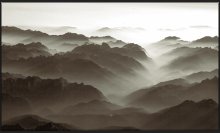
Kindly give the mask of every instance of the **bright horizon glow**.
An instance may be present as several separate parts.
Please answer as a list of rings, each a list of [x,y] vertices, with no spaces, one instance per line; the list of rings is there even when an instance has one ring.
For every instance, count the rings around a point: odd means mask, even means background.
[[[218,35],[218,3],[2,3],[2,25],[15,26],[21,27],[28,26],[34,29],[41,27],[56,27],[67,26],[76,27],[83,30],[78,32],[88,36],[95,35],[102,35],[97,33],[93,33],[92,30],[104,27],[108,27],[112,28],[119,27],[129,27],[131,31],[127,31],[119,33],[111,33],[106,34],[123,40],[142,44],[157,41],[167,36],[179,36],[181,39],[190,41],[207,35],[212,36]],[[143,31],[132,31],[131,28],[141,28],[146,29]]]

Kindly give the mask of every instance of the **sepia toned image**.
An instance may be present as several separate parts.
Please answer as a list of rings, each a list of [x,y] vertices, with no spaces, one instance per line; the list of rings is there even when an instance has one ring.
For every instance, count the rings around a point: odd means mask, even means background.
[[[1,130],[8,131],[19,131],[23,130],[34,131],[124,131],[181,130],[218,130],[218,103],[218,77],[218,53],[219,49],[218,40],[218,3],[112,3],[36,3],[2,3],[1,49],[2,61],[2,89]]]

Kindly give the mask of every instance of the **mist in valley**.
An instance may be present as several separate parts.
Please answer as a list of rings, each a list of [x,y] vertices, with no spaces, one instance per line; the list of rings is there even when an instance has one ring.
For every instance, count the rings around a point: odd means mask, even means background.
[[[98,5],[77,3],[66,6],[55,5],[47,9],[47,3],[41,7],[45,13],[53,15],[51,11],[55,12],[60,19],[51,24],[52,18],[39,21],[39,14],[43,19],[45,14],[35,12],[35,8],[40,5],[30,5],[25,9],[20,4],[19,8],[29,11],[36,16],[35,21],[25,22],[22,18],[18,19],[16,14],[11,14],[18,22],[13,24],[6,15],[11,13],[17,5],[5,4],[3,16],[2,37],[2,95],[2,130],[16,131],[21,130],[42,131],[71,130],[75,131],[82,130],[99,130],[103,131],[110,130],[118,131],[129,130],[133,131],[146,130],[177,130],[200,129],[218,129],[218,123],[218,48],[218,31],[215,24],[215,10],[207,8],[211,13],[204,13],[204,17],[209,17],[206,22],[200,17],[188,24],[179,24],[179,22],[185,20],[184,15],[186,9],[177,4],[165,5],[154,5],[150,8],[136,4],[132,5],[128,4],[117,6],[113,3],[108,5]],[[77,6],[71,17],[65,18],[60,14],[67,13],[66,9],[73,11],[72,6]],[[116,11],[122,10],[126,11],[116,14],[125,16],[127,24],[123,25],[125,20],[115,18]],[[193,13],[197,14],[203,6],[199,4],[193,8],[189,8]],[[167,19],[161,24],[159,13],[167,13]],[[106,15],[94,15],[98,6]],[[151,12],[160,7],[164,10],[159,11],[152,17]],[[85,20],[85,14],[93,16],[89,22]],[[174,13],[169,13],[177,10],[183,17]],[[81,10],[86,7],[91,13]],[[137,9],[136,14],[130,9]],[[174,24],[173,17],[178,17]],[[143,16],[151,18],[144,20]],[[216,5],[210,5],[213,9]],[[128,16],[127,12],[133,14]],[[187,15],[192,16],[187,11]]]

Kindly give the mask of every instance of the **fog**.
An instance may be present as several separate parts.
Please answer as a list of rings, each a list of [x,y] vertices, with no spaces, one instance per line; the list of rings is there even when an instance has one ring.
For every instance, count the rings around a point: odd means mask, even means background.
[[[204,28],[204,29],[197,28],[193,28],[189,26],[179,30],[162,30],[159,28],[153,28],[149,27],[147,28],[129,27],[107,27],[111,29],[110,30],[101,32],[97,30],[104,28],[105,27],[95,27],[91,28],[77,27],[73,27],[67,26],[62,29],[64,27],[59,27],[53,26],[55,27],[39,26],[19,26],[18,24],[17,28],[18,27],[25,30],[29,29],[38,30],[46,33],[52,35],[59,35],[64,34],[68,32],[83,34],[89,37],[90,36],[111,36],[119,40],[125,41],[126,42],[137,43],[142,46],[145,47],[152,43],[156,42],[162,38],[164,38],[168,36],[177,36],[184,40],[188,41],[192,41],[199,38],[206,36],[216,36],[218,33],[217,27]],[[193,33],[189,35],[188,33]],[[150,37],[147,36],[152,36]]]
[[[70,130],[76,126],[82,130],[116,129],[111,126],[118,126],[122,128],[134,127],[140,129],[149,129],[154,126],[141,126],[148,121],[159,121],[156,114],[166,115],[162,113],[167,109],[178,108],[184,100],[191,99],[196,102],[200,102],[203,99],[210,98],[214,100],[212,106],[214,106],[217,100],[217,71],[211,72],[218,68],[218,51],[214,48],[218,45],[215,42],[212,47],[207,48],[211,43],[197,43],[194,47],[191,41],[175,40],[167,41],[162,38],[155,42],[150,44],[144,48],[139,45],[125,42],[118,47],[111,46],[112,40],[98,38],[98,44],[93,43],[97,41],[86,37],[82,40],[78,40],[78,35],[69,36],[64,40],[65,35],[46,35],[32,36],[33,31],[30,31],[30,36],[20,34],[20,37],[14,37],[14,32],[3,36],[3,42],[6,42],[3,47],[2,72],[8,72],[14,74],[21,74],[25,78],[17,78],[11,75],[3,80],[4,91],[3,118],[2,118],[4,125],[8,125],[18,122],[25,122],[31,120],[46,119],[41,121],[47,123],[51,121],[55,123],[65,123]],[[37,125],[26,124],[22,124],[23,128],[28,129],[32,128],[37,129]],[[191,77],[190,82],[188,77],[204,71],[208,75]],[[47,56],[40,54],[42,50],[49,53]],[[108,121],[105,125],[101,124],[102,121]],[[18,43],[25,43],[22,48]],[[42,45],[48,47],[42,49]],[[20,59],[16,56],[24,56]],[[158,130],[159,125],[155,124]],[[39,42],[33,44],[30,42]],[[10,41],[12,37],[14,41]],[[29,46],[28,50],[25,46]],[[210,87],[208,91],[206,87]],[[16,50],[13,55],[13,50]],[[94,122],[90,123],[91,119]],[[23,106],[16,106],[18,104]],[[25,33],[26,31],[20,31]]]
[[[3,20],[2,33],[2,90],[3,94],[2,121],[4,130],[120,130],[157,130],[172,129],[176,130],[197,129],[218,129],[218,123],[218,74],[218,8],[217,3],[112,3],[30,3],[3,3],[2,16]]]
[[[31,29],[40,30],[49,34],[63,34],[66,32],[74,32],[81,33],[88,36],[105,35],[110,35],[126,42],[138,43],[142,46],[146,46],[147,44],[155,42],[164,37],[173,35],[181,37],[182,39],[191,41],[204,36],[214,36],[218,34],[218,3],[143,3],[72,3],[34,3],[36,4],[28,3],[2,3],[2,24],[5,26],[15,26],[26,29],[30,28]],[[95,31],[105,27],[110,28],[110,31],[101,33]]]

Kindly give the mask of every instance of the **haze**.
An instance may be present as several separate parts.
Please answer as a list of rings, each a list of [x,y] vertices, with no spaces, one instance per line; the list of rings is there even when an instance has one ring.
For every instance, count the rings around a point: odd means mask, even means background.
[[[24,130],[29,131],[116,131],[189,130],[213,130],[218,129],[219,105],[218,85],[219,47],[218,24],[218,3],[116,3],[3,3],[3,24],[1,28],[2,70],[2,123],[1,130],[10,131]]]
[[[187,40],[193,40],[206,35],[214,36],[218,34],[218,3],[2,3],[2,25],[17,26],[28,28],[51,27],[68,26],[80,28],[81,32],[87,35],[95,35],[87,31],[93,31],[90,29],[95,29],[105,27],[115,28],[116,27],[129,27],[130,29],[139,27],[144,29],[137,32],[131,31],[119,36],[117,33],[117,37],[125,41],[140,43],[142,45],[151,42],[158,41],[159,38],[168,36],[169,35],[175,35]],[[190,35],[186,34],[190,32]],[[150,35],[150,37],[146,37]]]

